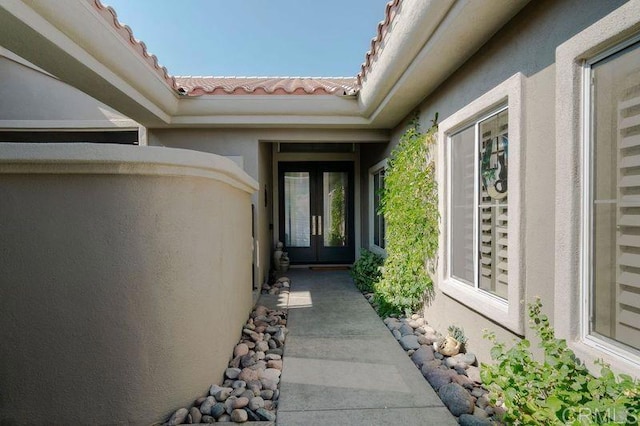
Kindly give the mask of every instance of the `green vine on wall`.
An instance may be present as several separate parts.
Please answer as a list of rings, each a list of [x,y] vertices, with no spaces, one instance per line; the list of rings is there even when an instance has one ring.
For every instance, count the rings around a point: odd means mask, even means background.
[[[435,166],[430,152],[435,143],[437,127],[436,118],[433,125],[426,134],[421,132],[416,118],[410,125],[391,155],[385,175],[384,191],[382,191],[380,212],[384,215],[386,228],[386,250],[387,254],[382,271],[382,277],[375,285],[376,301],[379,305],[380,315],[401,314],[415,311],[425,302],[429,302],[433,296],[433,283],[428,270],[428,262],[437,255],[439,227],[438,200]]]

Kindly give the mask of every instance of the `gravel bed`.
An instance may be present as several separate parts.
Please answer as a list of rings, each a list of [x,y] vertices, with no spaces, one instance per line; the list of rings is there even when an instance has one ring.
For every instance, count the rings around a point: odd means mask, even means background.
[[[505,409],[490,404],[488,391],[482,384],[476,355],[463,349],[461,353],[451,356],[444,355],[439,352],[444,336],[430,326],[422,316],[415,314],[408,318],[386,317],[384,323],[426,379],[437,393],[445,405],[458,420],[460,425],[475,426],[484,426],[500,424],[497,419]],[[363,293],[367,300],[375,307],[372,293]]]
[[[283,362],[284,345],[287,331],[287,312],[283,310],[273,310],[261,305],[257,305],[244,325],[239,343],[235,345],[232,356],[221,383],[212,384],[207,395],[198,397],[190,407],[184,407],[175,411],[164,425],[170,426],[184,424],[206,424],[222,422],[244,423],[249,422],[275,422],[280,390],[279,385]],[[288,292],[290,280],[283,276],[262,292],[270,294],[277,294]]]

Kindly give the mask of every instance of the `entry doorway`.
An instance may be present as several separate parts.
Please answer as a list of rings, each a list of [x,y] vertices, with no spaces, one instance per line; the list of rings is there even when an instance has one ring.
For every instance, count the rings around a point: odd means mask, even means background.
[[[278,167],[279,205],[279,239],[284,243],[292,264],[349,264],[354,261],[355,253],[354,206],[354,167],[352,161],[334,161],[332,162],[279,162]]]

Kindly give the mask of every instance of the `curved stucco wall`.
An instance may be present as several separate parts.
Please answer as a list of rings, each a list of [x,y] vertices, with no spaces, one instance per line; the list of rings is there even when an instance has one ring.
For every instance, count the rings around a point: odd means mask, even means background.
[[[121,146],[0,144],[0,363],[0,423],[33,424],[150,424],[164,419],[171,411],[192,401],[195,396],[205,393],[210,383],[219,380],[251,307],[251,220],[250,197],[257,184],[229,160],[214,155],[167,148]]]

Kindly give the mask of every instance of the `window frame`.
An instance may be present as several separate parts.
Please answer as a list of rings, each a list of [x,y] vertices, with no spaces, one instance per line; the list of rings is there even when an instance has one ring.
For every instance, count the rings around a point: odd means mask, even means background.
[[[585,68],[619,50],[624,43],[630,43],[640,37],[640,1],[633,0],[617,9],[566,41],[556,49],[556,218],[555,255],[554,326],[558,337],[566,339],[569,346],[579,358],[589,363],[601,358],[616,370],[638,377],[640,357],[617,346],[589,334],[590,308],[591,222],[590,210],[591,190],[591,155],[590,106],[588,93],[590,89],[589,73]],[[567,299],[578,302],[566,304]]]
[[[627,358],[640,364],[640,355],[638,350],[628,350],[615,344],[616,340],[604,336],[600,337],[592,333],[591,318],[594,300],[593,292],[594,280],[592,267],[594,263],[593,242],[594,210],[592,206],[595,182],[593,169],[595,165],[594,160],[593,119],[592,115],[593,97],[591,82],[594,64],[608,58],[634,44],[640,42],[640,33],[590,58],[583,61],[582,68],[583,125],[582,134],[583,153],[582,157],[583,183],[582,222],[582,230],[581,271],[582,277],[581,282],[583,297],[583,305],[581,309],[581,337],[588,344],[597,348],[603,348],[612,355],[622,358]]]
[[[438,172],[440,211],[444,212],[442,219],[439,249],[439,258],[443,260],[438,266],[439,287],[442,292],[484,316],[519,335],[524,335],[524,292],[523,245],[524,231],[520,229],[524,221],[524,208],[521,199],[525,176],[522,170],[523,160],[521,155],[524,151],[523,86],[524,75],[517,73],[446,119],[439,124],[438,139],[438,157],[444,160]],[[478,287],[474,287],[451,276],[451,217],[450,201],[451,167],[450,139],[453,135],[498,112],[508,110],[509,154],[508,180],[509,184],[508,209],[508,253],[509,277],[507,299],[502,298]],[[477,226],[474,222],[474,253],[477,253]],[[474,273],[477,281],[477,261],[474,257]],[[474,207],[477,208],[478,193],[474,193]],[[474,174],[477,178],[478,164],[474,164]],[[479,182],[475,182],[476,189]]]
[[[368,169],[369,177],[369,207],[368,211],[369,219],[369,250],[386,258],[387,253],[385,248],[381,247],[374,243],[374,221],[377,214],[374,201],[374,181],[375,175],[382,171],[386,171],[387,168],[388,158],[385,158]],[[385,246],[386,244],[386,237],[385,239]]]

